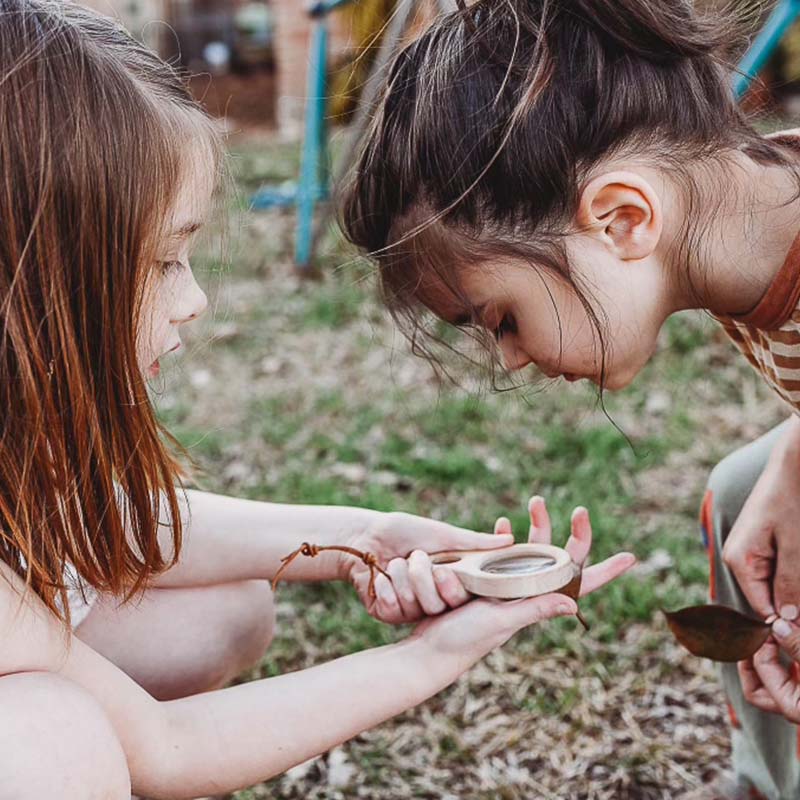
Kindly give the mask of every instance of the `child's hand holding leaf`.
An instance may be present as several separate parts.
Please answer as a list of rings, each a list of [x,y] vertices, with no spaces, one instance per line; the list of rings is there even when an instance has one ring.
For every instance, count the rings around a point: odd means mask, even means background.
[[[766,712],[781,714],[790,722],[800,725],[800,628],[796,623],[780,618],[772,624],[772,637],[749,659],[740,662],[737,666],[744,697],[749,703]],[[789,655],[793,662],[787,666],[785,657],[781,652]]]

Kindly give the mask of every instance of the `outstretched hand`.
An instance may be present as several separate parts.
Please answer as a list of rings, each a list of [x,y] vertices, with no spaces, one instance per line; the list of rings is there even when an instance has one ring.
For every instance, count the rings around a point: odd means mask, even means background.
[[[578,610],[574,600],[558,592],[535,597],[508,601],[485,598],[475,599],[449,614],[427,619],[417,626],[414,635],[422,637],[431,648],[442,656],[456,656],[472,663],[505,642],[519,630],[530,625],[553,617],[574,615]],[[591,593],[622,574],[635,564],[635,557],[629,553],[619,553],[600,563],[583,569],[580,596]],[[565,548],[578,565],[584,564],[591,548],[592,532],[587,509],[579,507],[572,513],[571,534]],[[535,496],[529,503],[530,518],[529,541],[550,544],[552,531],[549,516],[543,499]],[[503,531],[511,530],[508,519],[500,518],[495,528]]]
[[[348,578],[354,585],[370,614],[383,621],[395,624],[409,623],[459,607],[473,598],[464,588],[454,571],[445,565],[433,565],[429,554],[447,550],[490,549],[512,545],[514,541],[510,520],[502,516],[494,525],[494,534],[476,533],[444,523],[411,515],[388,513],[379,524],[349,542],[355,548],[373,553],[392,580],[378,574],[375,579],[375,597],[369,597],[370,569],[362,563],[354,561],[348,565]],[[635,563],[631,554],[619,554],[583,571],[581,595],[593,591],[619,575]],[[583,566],[591,547],[592,535],[588,512],[583,508],[577,508],[572,514],[571,533],[566,548],[575,563]],[[549,544],[552,537],[552,527],[544,500],[536,495],[528,503],[530,522],[528,541]],[[573,603],[568,613],[574,613],[575,608]]]

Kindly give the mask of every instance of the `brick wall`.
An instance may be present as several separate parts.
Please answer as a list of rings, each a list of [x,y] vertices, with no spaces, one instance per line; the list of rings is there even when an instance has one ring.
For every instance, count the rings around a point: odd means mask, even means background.
[[[312,29],[312,23],[306,11],[307,3],[302,0],[271,0],[271,6],[275,12],[277,87],[277,104],[276,115],[279,128],[285,137],[295,137],[301,134],[307,88],[309,53]],[[347,48],[349,38],[345,13],[333,12],[329,17],[329,54],[333,59]]]
[[[308,0],[269,0],[276,13],[277,111],[277,118],[280,129],[287,137],[300,135],[307,91],[306,85],[312,24],[306,12]],[[329,15],[329,58],[334,61],[347,49],[350,43],[350,33],[348,29],[348,15],[353,8],[352,4]],[[414,19],[409,31],[409,36],[415,35],[441,10],[455,7],[455,0],[416,0]]]

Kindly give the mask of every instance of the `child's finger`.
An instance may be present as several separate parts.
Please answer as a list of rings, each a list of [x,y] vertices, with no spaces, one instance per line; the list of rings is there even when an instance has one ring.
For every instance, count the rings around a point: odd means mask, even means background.
[[[506,534],[507,542],[491,534],[472,531],[443,522],[407,514],[394,514],[392,526],[389,530],[395,552],[407,552],[424,545],[429,552],[449,550],[490,549],[513,544],[513,536]]]
[[[795,661],[800,662],[800,627],[795,621],[791,621],[787,618],[778,618],[772,625],[772,633],[783,651]],[[788,609],[784,606],[781,610],[785,613],[791,611],[796,617],[796,609]]]
[[[530,524],[528,541],[547,544],[551,543],[552,536],[551,523],[544,499],[539,496],[534,496],[529,499],[528,508],[530,519]]]
[[[574,615],[577,610],[577,604],[572,599],[562,595],[553,593],[531,598],[514,601],[505,602],[501,604],[504,623],[518,630],[540,621],[558,616]]]
[[[781,652],[777,644],[769,639],[753,657],[753,663],[758,676],[764,688],[778,707],[780,713],[790,721],[796,723],[800,722],[800,691],[797,683],[781,660],[780,656]]]
[[[513,535],[512,526],[510,520],[506,517],[501,516],[496,521],[494,527],[494,535]]]
[[[591,593],[622,574],[633,566],[636,562],[635,556],[630,553],[619,553],[601,562],[583,570],[581,586],[581,596]]]
[[[433,574],[435,583],[440,596],[447,604],[451,608],[456,608],[462,605],[472,598],[456,575],[453,570],[443,566],[436,566],[433,570]]]
[[[592,542],[592,530],[588,510],[583,507],[578,507],[573,510],[571,521],[571,535],[566,545],[566,549],[575,563],[579,565],[583,565],[590,551]]]
[[[410,621],[423,617],[423,612],[417,601],[409,576],[407,559],[401,558],[395,558],[387,564],[387,571],[392,579],[392,585],[400,603],[404,618]]]
[[[768,713],[780,713],[779,707],[764,687],[752,659],[737,663],[737,669],[744,698],[750,704]]]
[[[378,573],[375,578],[374,587],[376,596],[375,600],[378,613],[381,618],[388,618],[397,616],[400,612],[400,605],[393,585],[385,575]]]
[[[446,603],[440,596],[435,584],[432,572],[432,564],[429,555],[421,550],[414,550],[408,558],[408,571],[410,582],[417,600],[423,611],[429,616],[441,614],[447,607]]]
[[[508,546],[514,543],[511,531],[491,534],[473,532],[451,527],[450,531],[445,532],[442,536],[436,539],[426,539],[426,541],[435,541],[436,546],[430,550],[460,550],[491,549]]]

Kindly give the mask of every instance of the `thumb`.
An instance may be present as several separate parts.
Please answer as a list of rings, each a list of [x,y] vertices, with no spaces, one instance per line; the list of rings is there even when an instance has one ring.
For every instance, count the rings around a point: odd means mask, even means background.
[[[776,610],[783,619],[793,620],[797,618],[800,605],[800,575],[798,575],[797,565],[800,558],[800,547],[792,541],[784,539],[780,543],[777,554],[777,561],[773,586],[773,592]]]
[[[563,595],[553,593],[530,598],[522,599],[503,603],[505,621],[517,630],[547,619],[559,616],[571,616],[577,612],[577,605],[574,600]]]
[[[422,549],[428,552],[437,552],[447,550],[465,550],[498,548],[513,544],[514,540],[512,532],[491,534],[475,532],[440,521],[409,515],[402,515],[399,523],[392,533],[392,541],[397,551],[404,550],[409,553],[416,549]]]
[[[746,574],[735,574],[739,587],[753,610],[763,618],[767,618],[776,613],[773,605],[769,582],[766,580]]]
[[[452,526],[448,526],[449,530],[445,531],[438,544],[445,549],[452,550],[493,549],[509,546],[514,543],[514,539],[509,521],[507,527],[501,523],[502,517],[495,528],[495,533],[491,534],[469,531]]]
[[[766,553],[760,553],[752,548],[748,536],[738,536],[735,525],[722,550],[722,562],[732,571],[741,590],[753,610],[764,619],[776,613],[772,597],[772,577],[774,569],[773,556]]]
[[[800,661],[800,629],[797,625],[782,618],[780,618],[773,623],[772,632],[782,649],[796,661]]]

